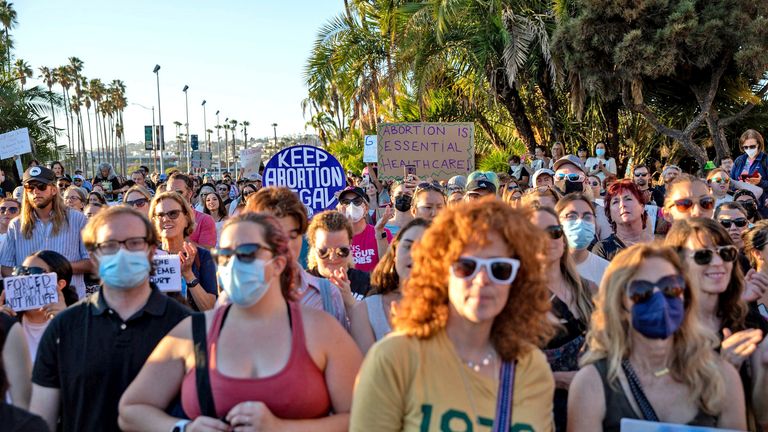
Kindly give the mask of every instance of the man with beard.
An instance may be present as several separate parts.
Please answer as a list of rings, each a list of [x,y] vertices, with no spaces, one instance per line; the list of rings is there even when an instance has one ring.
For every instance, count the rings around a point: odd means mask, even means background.
[[[638,188],[643,194],[646,200],[646,203],[652,203],[659,207],[663,207],[664,199],[664,193],[658,188],[651,186],[651,174],[649,168],[645,165],[640,164],[635,166],[633,170],[633,181]]]
[[[85,296],[84,273],[93,272],[92,264],[80,234],[87,221],[83,214],[67,207],[59,194],[54,182],[56,177],[53,171],[43,166],[35,166],[27,169],[23,176],[24,191],[21,215],[10,223],[6,243],[0,254],[0,263],[3,277],[10,276],[15,266],[20,266],[26,257],[41,250],[51,250],[59,253],[70,261],[73,272],[72,283],[81,298]]]

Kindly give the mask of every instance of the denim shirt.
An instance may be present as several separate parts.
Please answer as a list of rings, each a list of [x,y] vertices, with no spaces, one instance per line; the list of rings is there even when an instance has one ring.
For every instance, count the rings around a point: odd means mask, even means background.
[[[768,156],[765,152],[760,152],[755,159],[748,171],[750,175],[754,174],[756,172],[760,174],[761,180],[758,186],[765,191],[768,190],[768,172],[766,172],[764,159]],[[747,162],[748,158],[746,154],[739,155],[734,162],[730,175],[732,179],[740,180],[741,174]]]

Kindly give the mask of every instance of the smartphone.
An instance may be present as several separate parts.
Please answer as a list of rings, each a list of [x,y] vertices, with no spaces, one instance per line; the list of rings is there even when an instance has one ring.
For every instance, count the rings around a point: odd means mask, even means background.
[[[408,179],[410,175],[411,176],[416,176],[416,166],[414,165],[405,165],[404,168],[404,179]]]

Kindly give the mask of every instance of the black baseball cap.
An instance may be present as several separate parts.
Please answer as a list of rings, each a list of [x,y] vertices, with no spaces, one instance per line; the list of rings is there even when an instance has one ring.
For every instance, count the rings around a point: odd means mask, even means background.
[[[349,187],[339,192],[338,197],[339,201],[345,194],[347,194],[351,193],[359,197],[364,199],[368,203],[369,199],[365,192],[364,192],[362,188],[356,187]]]
[[[484,190],[490,193],[496,193],[496,187],[494,183],[484,178],[478,178],[473,180],[467,185],[466,190],[467,192],[471,192],[480,190]]]
[[[24,172],[23,177],[22,183],[26,184],[32,181],[37,181],[46,184],[50,184],[55,182],[56,178],[55,173],[50,169],[43,166],[34,166],[29,168]]]

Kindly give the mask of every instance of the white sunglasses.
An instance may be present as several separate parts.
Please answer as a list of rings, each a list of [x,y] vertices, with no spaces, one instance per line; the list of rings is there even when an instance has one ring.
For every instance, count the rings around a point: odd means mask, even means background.
[[[450,274],[455,277],[465,279],[472,279],[479,273],[481,268],[485,268],[488,276],[494,283],[503,284],[511,284],[515,279],[520,266],[520,260],[509,258],[488,258],[488,259],[469,256],[462,256],[450,266]]]

